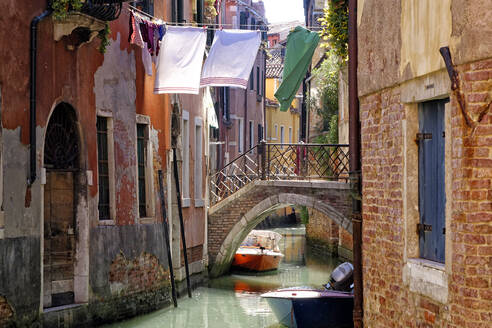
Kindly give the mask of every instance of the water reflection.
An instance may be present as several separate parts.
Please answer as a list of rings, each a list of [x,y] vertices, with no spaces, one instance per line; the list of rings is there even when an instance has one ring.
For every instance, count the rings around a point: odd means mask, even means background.
[[[281,327],[266,302],[258,295],[277,288],[303,285],[318,287],[328,281],[329,274],[338,263],[337,259],[331,258],[322,259],[311,254],[306,247],[304,226],[299,227],[271,229],[283,235],[280,245],[280,249],[285,256],[276,274],[260,275],[243,275],[233,274],[209,281],[208,287],[200,287],[193,292],[193,299],[181,297],[178,301],[178,308],[168,308],[130,320],[110,326],[123,328],[136,327],[158,328],[165,327],[179,328],[186,327],[220,328],[241,327]]]

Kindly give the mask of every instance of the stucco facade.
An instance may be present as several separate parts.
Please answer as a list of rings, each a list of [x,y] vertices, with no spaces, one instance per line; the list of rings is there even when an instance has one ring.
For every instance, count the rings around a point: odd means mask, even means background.
[[[186,236],[193,273],[204,272],[206,263],[206,216],[205,212],[208,126],[202,110],[202,95],[172,97],[153,94],[154,78],[146,75],[141,60],[141,49],[128,43],[129,13],[125,4],[119,18],[111,22],[110,44],[103,55],[98,50],[100,42],[97,38],[87,43],[77,44],[77,34],[66,35],[58,41],[53,40],[57,23],[50,15],[38,24],[37,97],[35,129],[37,140],[35,147],[36,180],[29,180],[29,107],[29,36],[31,20],[46,9],[46,2],[17,1],[6,4],[0,25],[5,31],[16,29],[17,37],[5,32],[0,36],[2,65],[0,71],[2,133],[1,138],[2,213],[0,223],[0,302],[7,311],[0,311],[0,325],[10,322],[23,326],[38,321],[47,326],[66,324],[94,325],[162,307],[170,302],[169,269],[164,241],[157,170],[164,170],[164,184],[172,237],[173,265],[179,281],[184,278],[181,274],[179,225],[173,204],[175,197],[171,168],[171,103],[178,102],[181,110],[189,112],[191,145],[188,149],[191,168],[197,160],[201,162],[201,196],[193,188],[196,178],[192,170],[190,177],[192,203],[184,209]],[[70,184],[70,203],[64,203],[67,195],[57,191],[60,175],[47,163],[49,124],[60,110],[73,113],[76,164]],[[74,223],[66,230],[73,238],[73,266],[68,269],[70,278],[63,280],[48,277],[44,269],[50,249],[47,245],[47,217],[55,217],[54,210],[67,208],[66,204],[73,204],[73,212],[67,214]],[[95,128],[101,117],[108,123],[110,182],[110,215],[107,220],[100,220],[99,209],[98,135],[100,131]],[[145,169],[146,207],[144,216],[139,209],[138,172],[139,127],[145,127]],[[171,2],[155,1],[153,15],[171,21]],[[56,309],[55,295],[60,292],[73,297],[69,303],[77,305],[67,310]],[[202,127],[202,150],[197,158],[195,127],[199,123]],[[184,16],[191,21],[194,14],[190,11]],[[66,140],[66,135],[57,133],[58,140]]]
[[[491,222],[492,215],[490,187],[492,179],[491,138],[492,113],[490,107],[492,96],[492,36],[490,24],[492,5],[489,1],[424,1],[410,0],[388,1],[358,0],[358,79],[362,138],[363,252],[364,327],[486,327],[490,326],[492,303],[491,299],[492,275],[490,260],[492,255]],[[422,108],[432,100],[444,104],[442,137],[444,146],[444,175],[442,192],[445,196],[444,219],[444,261],[425,260],[421,255],[424,247],[417,231],[423,210],[419,202],[419,159],[419,143],[417,134],[422,127]],[[467,125],[438,49],[448,45],[456,68],[461,78],[461,89],[466,100],[465,110],[476,124],[474,129]]]

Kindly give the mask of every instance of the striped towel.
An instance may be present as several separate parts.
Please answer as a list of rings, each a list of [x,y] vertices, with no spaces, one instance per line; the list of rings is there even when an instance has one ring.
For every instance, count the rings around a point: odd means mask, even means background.
[[[157,69],[154,90],[155,94],[174,93],[199,94],[200,78],[206,42],[206,30],[202,28],[186,27],[168,26],[161,43],[159,55],[157,61]]]
[[[259,31],[239,30],[218,30],[215,35],[209,55],[205,62],[200,83],[200,87],[211,86],[223,86],[238,87],[246,89],[251,70],[255,61],[261,41],[261,34]]]

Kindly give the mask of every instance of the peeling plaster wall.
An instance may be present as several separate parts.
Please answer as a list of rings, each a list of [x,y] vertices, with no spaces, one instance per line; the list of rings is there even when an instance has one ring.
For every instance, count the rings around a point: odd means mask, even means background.
[[[401,47],[400,26],[401,22],[401,0],[359,0],[358,5],[358,50],[359,58],[358,81],[359,95],[364,95],[389,86],[393,85],[398,82],[400,77]]]
[[[401,19],[401,52],[400,75],[405,80],[420,76],[446,67],[439,52],[439,48],[445,46],[449,45],[451,34],[451,12],[450,8],[451,0],[430,1],[414,0],[402,0]]]
[[[451,44],[451,50],[455,64],[461,64],[492,57],[492,2],[488,0],[475,0],[471,1],[453,0],[451,2],[452,25]]]
[[[135,79],[136,81],[135,59],[134,52],[121,51],[121,34],[117,33],[116,40],[112,40],[104,56],[103,64],[94,75],[94,92],[96,96],[96,109],[107,112],[111,112],[113,116],[115,168],[116,216],[116,222],[120,225],[134,224],[138,215],[138,210],[136,158],[136,111],[135,106],[136,92]],[[94,176],[98,176],[96,167]]]

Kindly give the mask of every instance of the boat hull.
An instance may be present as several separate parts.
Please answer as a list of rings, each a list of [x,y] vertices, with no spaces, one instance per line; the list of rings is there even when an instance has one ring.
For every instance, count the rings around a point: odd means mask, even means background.
[[[315,290],[308,290],[287,289],[261,295],[266,299],[280,323],[288,327],[297,328],[307,328],[311,327],[322,328],[346,328],[353,327],[353,295],[346,293],[333,291]]]
[[[247,250],[245,251],[238,251],[235,255],[232,265],[232,269],[254,272],[263,272],[270,271],[278,269],[279,264],[283,256],[281,253],[266,251]]]

